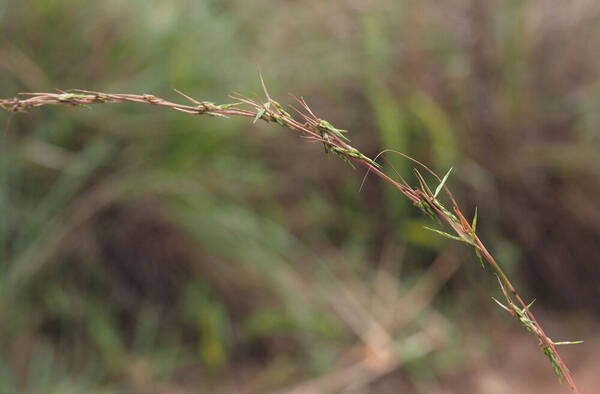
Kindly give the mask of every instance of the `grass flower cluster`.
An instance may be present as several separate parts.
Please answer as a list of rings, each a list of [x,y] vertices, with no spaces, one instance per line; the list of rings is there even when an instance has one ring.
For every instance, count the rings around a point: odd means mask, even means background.
[[[472,248],[483,266],[489,265],[497,277],[506,303],[493,299],[523,326],[526,331],[538,339],[540,348],[549,359],[553,369],[559,380],[564,378],[573,392],[578,393],[575,383],[568,368],[561,358],[557,350],[558,345],[572,344],[581,342],[554,342],[544,331],[531,310],[532,303],[526,304],[500,266],[483,244],[476,232],[477,224],[477,210],[471,220],[467,220],[446,184],[451,170],[441,177],[425,165],[404,153],[388,150],[381,153],[392,152],[398,154],[415,163],[416,167],[414,171],[418,186],[413,187],[396,172],[397,179],[385,173],[382,166],[374,159],[369,158],[351,145],[346,130],[340,129],[316,115],[303,98],[291,95],[297,105],[291,106],[289,112],[277,101],[270,96],[261,77],[261,81],[265,96],[264,101],[258,99],[254,100],[237,93],[231,95],[232,103],[218,105],[211,102],[197,100],[181,92],[176,91],[190,103],[185,104],[177,103],[149,94],[112,94],[83,90],[60,91],[56,93],[20,93],[20,98],[0,99],[0,107],[11,113],[22,112],[42,106],[64,104],[76,106],[87,106],[99,104],[131,102],[166,107],[190,115],[206,115],[223,118],[234,117],[246,117],[256,122],[260,120],[299,132],[308,141],[322,144],[326,154],[334,154],[352,167],[361,167],[395,187],[426,215],[451,230],[450,232],[433,228],[428,229],[447,238],[465,243]],[[433,192],[422,172],[433,178],[437,184]],[[445,206],[439,197],[442,190],[447,194],[450,204]],[[12,113],[7,122],[8,127]]]

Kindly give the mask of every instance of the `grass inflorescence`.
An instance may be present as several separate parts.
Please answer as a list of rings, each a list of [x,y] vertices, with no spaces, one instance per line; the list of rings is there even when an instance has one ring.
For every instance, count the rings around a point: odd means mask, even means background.
[[[506,305],[495,299],[497,303],[523,326],[526,331],[538,339],[540,348],[550,361],[553,369],[560,381],[563,377],[573,392],[579,393],[569,370],[557,351],[556,346],[561,345],[581,343],[581,341],[573,341],[555,342],[545,334],[530,308],[533,303],[526,304],[494,258],[488,251],[476,233],[477,219],[477,209],[469,223],[446,184],[452,168],[442,178],[427,166],[406,154],[389,150],[383,152],[393,152],[417,164],[414,173],[418,183],[417,187],[411,186],[398,174],[399,181],[386,174],[380,164],[362,153],[350,144],[350,139],[345,135],[347,131],[336,127],[329,122],[316,116],[303,98],[291,95],[298,105],[290,108],[298,117],[292,116],[281,104],[270,97],[261,75],[260,81],[265,95],[265,101],[251,99],[238,93],[231,94],[232,103],[218,105],[208,101],[199,101],[186,94],[176,90],[176,92],[189,101],[189,104],[180,104],[149,94],[111,94],[77,89],[55,93],[20,93],[20,98],[0,99],[0,107],[9,112],[25,112],[30,109],[48,105],[66,104],[76,106],[88,106],[97,104],[131,102],[165,107],[191,115],[206,115],[223,118],[238,116],[272,123],[298,132],[309,141],[321,143],[326,154],[332,153],[354,168],[358,166],[366,169],[367,173],[373,173],[396,188],[427,216],[441,224],[446,224],[454,233],[427,227],[427,229],[447,238],[465,243],[471,246],[484,268],[486,264],[491,267],[498,279]],[[433,193],[420,169],[434,178],[437,184]],[[443,189],[450,200],[450,207],[445,206],[438,197]]]

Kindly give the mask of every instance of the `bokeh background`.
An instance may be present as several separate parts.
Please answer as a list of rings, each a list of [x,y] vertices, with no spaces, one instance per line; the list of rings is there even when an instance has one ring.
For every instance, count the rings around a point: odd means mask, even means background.
[[[274,125],[191,116],[148,106],[120,104],[80,108],[43,108],[14,116],[0,141],[0,393],[448,393],[568,393],[567,385],[559,386],[537,343],[489,299],[500,295],[496,280],[467,249],[423,229],[429,222],[396,191],[371,176],[360,189],[364,173],[322,153],[324,149]],[[336,1],[141,1],[3,0],[0,4],[0,97],[11,97],[18,92],[78,88],[118,93],[148,93],[180,101],[172,87],[204,100],[227,103],[230,91],[261,95],[256,66],[260,65],[272,96],[289,105],[288,91],[305,97],[317,115],[350,132],[353,144],[372,157],[386,147],[410,154],[442,174],[454,167],[449,183],[467,214],[479,207],[479,235],[528,299],[536,298],[535,311],[551,338],[585,340],[587,344],[560,349],[582,391],[592,393],[599,380],[600,246],[600,3],[593,1]],[[389,154],[387,165],[414,184],[410,162]]]

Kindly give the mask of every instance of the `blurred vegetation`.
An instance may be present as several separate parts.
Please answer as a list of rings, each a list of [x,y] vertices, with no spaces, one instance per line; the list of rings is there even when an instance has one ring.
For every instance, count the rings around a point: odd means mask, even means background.
[[[257,123],[186,116],[158,109],[125,104],[100,106],[91,109],[47,108],[14,117],[0,141],[0,350],[0,392],[48,393],[193,392],[266,392],[330,374],[361,351],[354,348],[380,321],[393,320],[389,329],[398,358],[395,388],[428,393],[445,374],[455,373],[489,350],[485,329],[509,319],[483,321],[498,314],[487,300],[497,285],[471,255],[422,229],[428,222],[390,187],[369,177],[359,192],[363,175],[292,134]],[[555,2],[403,2],[241,1],[5,1],[0,4],[0,83],[3,98],[18,92],[78,88],[120,93],[148,93],[175,98],[172,86],[198,98],[225,103],[229,92],[260,93],[255,64],[260,64],[272,95],[284,99],[289,91],[305,98],[318,115],[351,132],[353,143],[372,156],[386,148],[407,152],[442,173],[455,167],[449,182],[469,212],[479,205],[481,232],[502,265],[525,280],[541,306],[598,311],[599,269],[594,257],[600,255],[598,62],[600,5],[579,1],[577,7]],[[411,164],[391,153],[386,159],[405,179],[411,179]],[[379,390],[376,377],[361,386]]]

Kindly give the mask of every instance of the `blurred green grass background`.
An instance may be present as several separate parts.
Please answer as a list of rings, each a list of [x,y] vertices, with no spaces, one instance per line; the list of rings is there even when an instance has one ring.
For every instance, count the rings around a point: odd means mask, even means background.
[[[370,177],[359,192],[363,174],[323,155],[322,149],[276,127],[234,119],[205,119],[142,106],[124,104],[79,108],[45,108],[16,116],[0,140],[0,344],[0,393],[112,393],[263,392],[292,389],[302,392],[435,392],[444,388],[475,392],[478,386],[466,378],[452,380],[500,352],[494,339],[515,324],[488,302],[497,293],[495,279],[469,253],[422,229],[428,222],[393,189]],[[173,87],[200,99],[226,103],[230,91],[260,95],[256,64],[261,66],[271,94],[290,104],[289,92],[305,97],[317,115],[350,132],[353,144],[372,157],[386,147],[411,154],[441,173],[455,167],[449,182],[468,213],[479,207],[482,238],[504,266],[553,321],[572,315],[569,334],[580,335],[598,311],[600,238],[599,113],[600,6],[592,2],[526,2],[343,1],[78,1],[6,0],[0,4],[0,82],[2,98],[21,92],[77,88],[119,93],[149,93],[179,101]],[[370,366],[366,374],[335,375],[371,350],[370,346],[392,349],[394,363]],[[405,179],[411,179],[411,163],[389,154],[388,161]],[[381,342],[380,324],[392,342]]]

